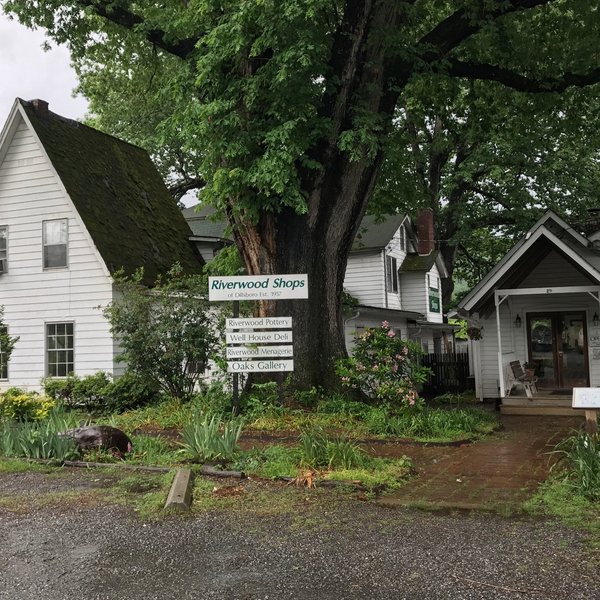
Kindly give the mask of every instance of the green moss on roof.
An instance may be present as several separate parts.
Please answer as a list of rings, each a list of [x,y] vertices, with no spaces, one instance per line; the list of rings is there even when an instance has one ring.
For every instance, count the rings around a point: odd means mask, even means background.
[[[352,246],[352,250],[356,250],[377,249],[385,247],[390,241],[397,230],[405,219],[405,215],[386,215],[379,217],[368,215],[363,218]]]
[[[423,256],[416,253],[408,253],[399,269],[400,272],[412,272],[423,271],[428,272],[434,265],[440,251],[433,251],[428,255]]]
[[[47,117],[39,115],[30,103],[20,100],[22,105],[34,129],[111,274],[121,269],[130,274],[143,265],[145,274],[145,283],[152,284],[158,275],[167,271],[175,262],[179,262],[188,273],[200,273],[204,262],[189,240],[191,231],[147,153],[142,149],[82,124],[49,112]]]
[[[203,206],[201,209],[199,204],[184,209],[182,213],[188,224],[194,236],[208,238],[214,238],[218,240],[231,240],[232,236],[227,232],[227,224],[224,220],[215,219],[216,210],[210,206]]]

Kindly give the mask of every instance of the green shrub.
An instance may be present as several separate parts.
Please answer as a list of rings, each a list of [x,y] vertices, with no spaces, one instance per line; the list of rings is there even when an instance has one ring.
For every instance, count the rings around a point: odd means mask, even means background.
[[[322,399],[318,404],[317,411],[321,413],[328,414],[345,415],[360,418],[366,418],[373,409],[374,407],[363,402],[352,401],[345,397],[340,395],[334,395],[329,398]]]
[[[370,328],[356,338],[351,357],[336,362],[336,372],[340,377],[343,385],[360,390],[369,397],[397,405],[412,406],[419,404],[417,386],[425,382],[430,369],[420,366],[420,357],[423,353],[421,347],[416,343],[400,339],[385,320],[380,328]]]
[[[243,422],[239,419],[232,419],[224,422],[221,415],[205,415],[202,420],[194,419],[185,424],[182,430],[183,448],[188,451],[196,458],[200,460],[215,460],[219,459],[226,460],[232,459],[238,448],[237,443],[243,427]]]
[[[45,396],[41,396],[35,392],[26,392],[18,388],[10,388],[5,392],[0,395],[0,419],[13,419],[19,421],[26,421],[41,420],[45,419],[56,404],[54,400]]]
[[[278,384],[274,381],[261,384],[253,384],[249,392],[244,398],[243,411],[249,418],[254,419],[261,417],[270,416],[281,415],[287,412],[287,408],[281,404],[280,400]]]
[[[136,374],[131,372],[125,372],[124,374],[116,378],[104,388],[105,400],[105,407],[108,412],[117,412],[119,413],[151,404],[157,401],[160,395],[159,388],[153,382],[143,378]]]
[[[71,375],[63,379],[47,378],[42,381],[45,393],[52,398],[62,403],[66,406],[94,413],[121,412],[151,403],[158,397],[158,387],[150,381],[128,372],[112,381],[110,375],[101,371],[95,374],[82,377]]]
[[[218,414],[225,414],[231,412],[232,404],[232,398],[230,393],[221,381],[214,381],[205,390],[193,394],[190,400],[190,404],[194,407],[197,412]]]
[[[107,388],[111,382],[109,376],[104,372],[98,372],[98,373],[81,378],[76,375],[70,375],[64,379],[49,378],[45,378],[42,382],[46,394],[68,407],[74,407],[91,412],[98,412],[104,410],[106,406],[106,394]]]
[[[568,481],[577,493],[591,500],[600,500],[600,440],[597,434],[592,435],[582,431],[568,438],[556,446],[555,452],[559,457],[560,462],[565,465]]]

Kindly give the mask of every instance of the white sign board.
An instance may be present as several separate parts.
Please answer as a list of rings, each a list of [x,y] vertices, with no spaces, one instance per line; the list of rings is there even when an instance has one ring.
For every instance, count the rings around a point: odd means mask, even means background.
[[[278,342],[283,343],[290,343],[293,341],[292,336],[292,331],[257,331],[253,332],[234,332],[226,333],[226,344],[249,344],[272,343]]]
[[[573,388],[572,406],[573,408],[592,409],[600,409],[600,388]]]
[[[296,275],[275,275],[241,276],[209,277],[209,301],[262,300],[303,299],[308,298],[308,283],[306,274],[298,274]]]
[[[228,372],[236,373],[261,372],[273,372],[294,371],[294,360],[268,359],[255,361],[245,360],[228,362]]]
[[[292,317],[266,317],[264,318],[226,318],[226,329],[257,329],[292,328]]]
[[[226,350],[226,359],[245,358],[285,357],[293,357],[293,345],[273,345],[271,346],[260,346],[256,347],[246,346],[229,346]]]

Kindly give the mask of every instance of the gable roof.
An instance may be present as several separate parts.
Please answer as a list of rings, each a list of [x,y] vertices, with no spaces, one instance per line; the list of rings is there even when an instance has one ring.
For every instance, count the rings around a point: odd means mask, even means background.
[[[395,214],[393,215],[385,215],[383,218],[370,215],[366,215],[363,219],[359,227],[352,246],[352,250],[380,249],[385,247],[393,237],[406,218],[406,215]]]
[[[17,98],[17,107],[35,133],[111,274],[121,269],[129,274],[144,266],[144,283],[152,285],[158,275],[167,271],[175,262],[179,262],[186,272],[199,273],[205,262],[189,241],[190,229],[145,150],[72,120],[64,118],[50,111],[40,112],[29,102]]]
[[[195,239],[199,238],[203,239],[219,241],[231,241],[231,236],[227,234],[227,222],[213,218],[217,211],[212,206],[203,206],[198,212],[196,209],[199,205],[194,206],[183,209],[182,213]]]
[[[510,282],[510,273],[519,261],[525,261],[528,254],[533,255],[534,260],[527,261],[533,266],[539,262],[540,257],[547,254],[551,248],[556,250],[568,259],[578,269],[595,282],[600,282],[600,255],[586,238],[572,228],[552,211],[548,211],[511,249],[459,303],[458,308],[468,312],[480,305],[500,285],[514,286],[516,281]]]
[[[427,255],[420,255],[416,253],[408,253],[405,258],[400,267],[398,272],[428,272],[434,266],[439,255],[439,251],[435,250]]]

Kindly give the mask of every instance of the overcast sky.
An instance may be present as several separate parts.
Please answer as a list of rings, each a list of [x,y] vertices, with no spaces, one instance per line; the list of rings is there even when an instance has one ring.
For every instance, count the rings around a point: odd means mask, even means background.
[[[82,118],[85,114],[88,105],[83,97],[72,98],[72,93],[77,84],[76,77],[69,64],[69,54],[67,48],[54,46],[47,52],[41,49],[45,38],[42,30],[33,31],[29,30],[14,20],[10,20],[0,10],[0,128],[1,130],[16,96],[27,100],[39,98],[49,101],[50,109],[61,115],[75,119]]]

